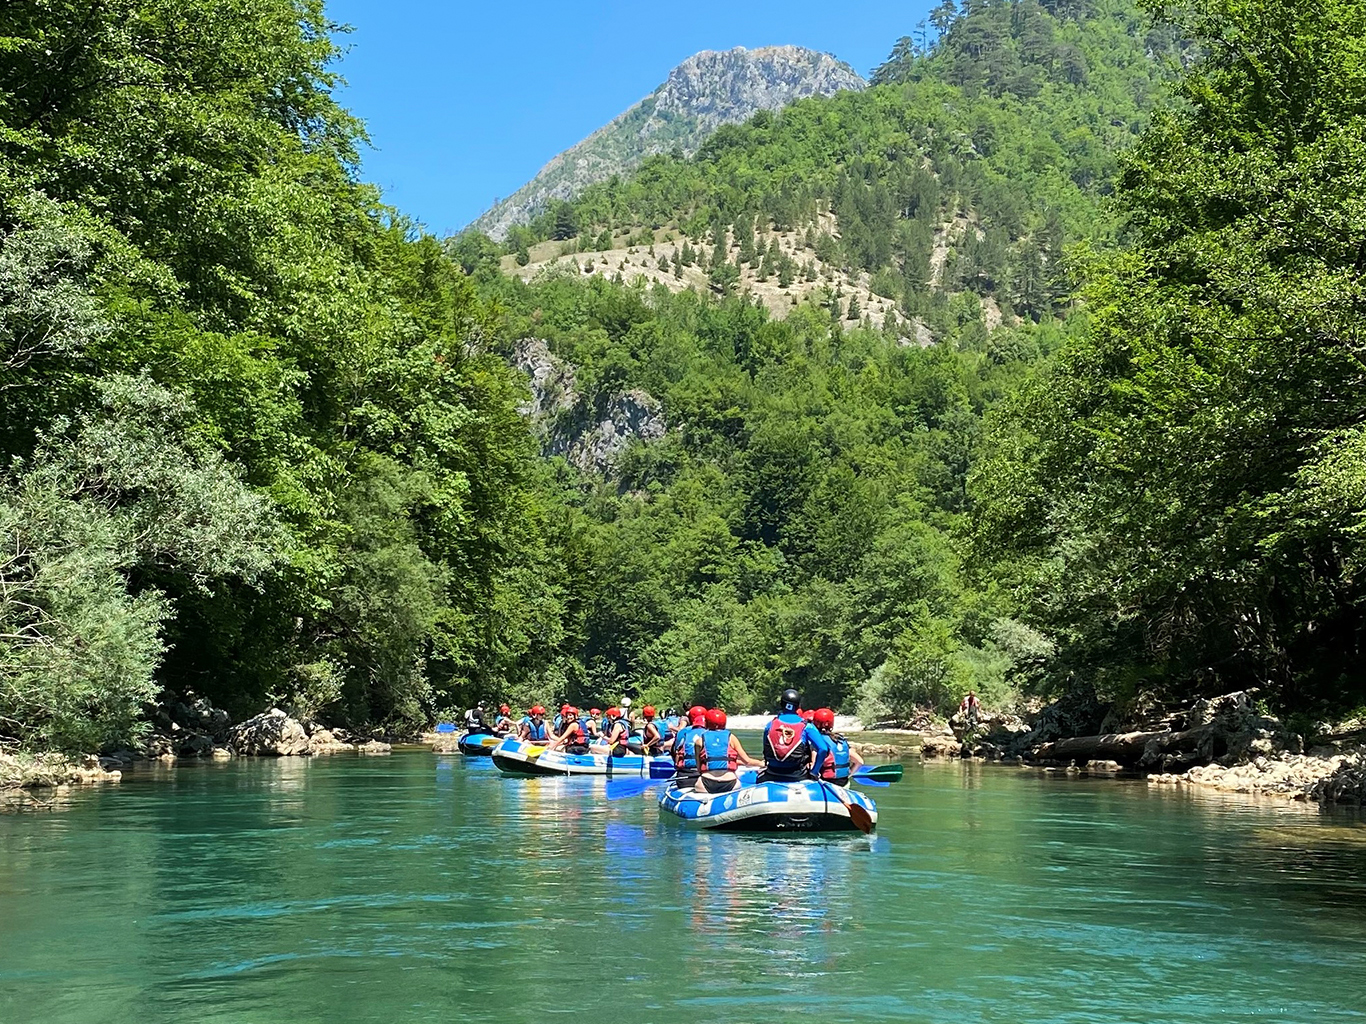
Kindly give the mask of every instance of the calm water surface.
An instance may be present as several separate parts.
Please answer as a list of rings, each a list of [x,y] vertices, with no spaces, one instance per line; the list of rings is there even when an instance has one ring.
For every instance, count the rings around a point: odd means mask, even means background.
[[[601,781],[503,779],[490,766],[418,750],[381,758],[280,759],[208,765],[79,795],[65,812],[0,816],[0,1022],[11,1024],[202,1022],[497,1021],[573,1020],[1051,1022],[1366,1021],[1366,829],[1358,817],[1282,805],[1199,799],[1128,783],[951,764],[909,767],[903,783],[875,791],[881,814],[878,836],[785,840],[685,832],[662,819],[652,798],[603,804]]]

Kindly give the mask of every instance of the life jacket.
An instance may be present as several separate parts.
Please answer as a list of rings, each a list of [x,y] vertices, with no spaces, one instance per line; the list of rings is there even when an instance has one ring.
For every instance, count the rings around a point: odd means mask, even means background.
[[[611,753],[614,758],[622,758],[631,752],[631,726],[626,724],[625,718],[618,718],[607,731],[607,740],[612,748]]]
[[[702,732],[703,746],[702,756],[705,762],[699,761],[699,768],[705,771],[717,772],[735,771],[739,757],[730,748],[731,732],[724,729],[710,729]]]
[[[642,733],[642,743],[647,752],[655,752],[663,749],[667,744],[669,733],[668,725],[657,719],[646,724]],[[655,738],[651,738],[650,729],[654,729]]]
[[[690,726],[684,726],[677,733],[673,747],[675,768],[681,771],[697,771],[697,766],[696,756],[692,741],[694,734],[702,731]]]
[[[544,721],[536,724],[528,715],[519,721],[519,727],[523,725],[527,726],[528,734],[527,739],[530,741],[543,742],[547,740],[548,736],[546,725]]]
[[[763,750],[767,773],[778,776],[797,778],[805,775],[810,761],[813,746],[807,735],[808,724],[797,714],[784,713],[770,722],[763,735]]]
[[[564,723],[562,715],[557,713],[553,718],[553,729],[558,734],[562,732]]]
[[[584,726],[578,721],[570,721],[565,728],[567,730],[562,735],[566,736],[564,746],[586,746],[588,739],[587,731]]]
[[[828,780],[842,783],[847,781],[850,775],[850,749],[848,741],[842,736],[829,735],[828,738],[834,749],[833,753],[827,754],[821,764],[821,778]]]

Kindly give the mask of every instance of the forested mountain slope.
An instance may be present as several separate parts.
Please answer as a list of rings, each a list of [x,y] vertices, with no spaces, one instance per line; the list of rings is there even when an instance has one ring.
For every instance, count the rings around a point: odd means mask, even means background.
[[[578,144],[553,158],[531,181],[481,215],[470,227],[502,241],[513,226],[524,224],[545,211],[553,201],[572,199],[589,186],[630,171],[649,155],[672,152],[689,157],[719,126],[744,121],[759,110],[774,110],[804,96],[829,96],[841,90],[861,90],[867,84],[849,66],[829,55],[794,46],[773,46],[751,49],[740,47],[724,52],[706,51],[693,55],[671,71],[666,80],[648,96]]]
[[[466,236],[453,249],[521,319],[517,331],[543,336],[574,365],[588,407],[638,386],[661,398],[670,433],[627,453],[609,487],[583,481],[601,588],[587,616],[584,661],[591,689],[636,680],[659,700],[696,694],[741,708],[786,682],[875,716],[948,701],[970,684],[994,698],[1083,684],[1132,704],[1251,686],[1280,710],[1327,713],[1362,702],[1359,532],[1363,506],[1358,441],[1360,255],[1352,190],[1359,174],[1362,16],[1356,5],[1207,2],[1169,11],[1159,24],[1121,3],[989,2],[935,12],[944,33],[926,53],[902,40],[865,94],[806,101],[718,132],[691,161],[656,157],[631,177],[597,186],[512,239],[503,264],[529,283],[494,277],[489,245]],[[1189,67],[1171,96],[1162,82]]]
[[[474,234],[456,240],[452,250],[514,316],[514,333],[540,337],[575,370],[579,420],[590,424],[628,388],[642,389],[661,401],[667,434],[626,452],[604,483],[580,479],[596,580],[582,659],[589,693],[631,682],[658,700],[708,699],[744,710],[786,683],[878,718],[945,702],[970,684],[1002,700],[1055,656],[1055,640],[1017,615],[1012,596],[979,578],[960,541],[971,505],[966,481],[979,452],[983,417],[1037,364],[1087,324],[1075,309],[1063,258],[1067,245],[1114,246],[1121,221],[1106,204],[1123,149],[1138,138],[1159,99],[1177,38],[1120,2],[1053,10],[1031,3],[980,3],[958,17],[939,11],[945,34],[926,52],[898,46],[867,92],[801,102],[716,133],[692,160],[655,157],[630,177],[596,186],[513,237],[496,273],[497,250]],[[558,228],[580,228],[568,239],[536,241]]]
[[[899,42],[867,92],[804,101],[718,131],[691,161],[657,156],[629,177],[595,186],[499,245],[474,231],[442,244],[416,231],[355,177],[359,127],[332,99],[334,47],[319,3],[115,0],[0,7],[0,635],[0,745],[92,747],[130,740],[158,688],[192,689],[243,712],[271,703],[355,726],[413,727],[477,696],[595,701],[630,689],[657,703],[720,702],[734,712],[765,706],[783,685],[874,718],[953,703],[968,685],[1001,702],[1083,683],[1124,704],[1254,685],[1272,705],[1309,715],[1360,704],[1366,471],[1361,378],[1366,16],[1355,1],[1196,0],[1157,29],[1123,3],[980,2],[935,12],[944,33],[926,50]],[[529,424],[514,358],[536,364],[543,417]],[[622,423],[635,441],[573,448],[584,428]],[[546,245],[567,251],[524,281],[499,267],[531,266]],[[1191,65],[1166,96],[1175,57]]]
[[[955,19],[943,8],[937,18],[947,32],[928,53],[899,44],[866,93],[807,100],[716,132],[693,160],[653,157],[635,175],[597,185],[508,238],[517,259],[504,267],[527,280],[546,267],[662,282],[673,291],[702,285],[723,293],[749,290],[779,316],[797,302],[840,303],[842,315],[870,314],[878,327],[889,317],[910,338],[943,335],[947,298],[968,291],[986,303],[989,323],[1050,315],[1070,298],[1063,260],[1064,246],[1082,240],[1103,244],[1115,238],[1116,219],[1100,199],[1110,191],[1121,153],[1144,127],[1178,49],[1170,29],[1157,29],[1123,0],[1054,8],[1032,2],[979,4]]]

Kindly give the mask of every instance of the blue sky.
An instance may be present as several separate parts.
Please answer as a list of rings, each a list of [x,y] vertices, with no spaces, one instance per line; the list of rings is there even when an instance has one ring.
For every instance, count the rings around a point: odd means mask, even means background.
[[[442,236],[460,229],[499,197],[512,193],[550,159],[649,93],[675,65],[698,50],[791,43],[830,52],[864,75],[883,60],[898,36],[910,34],[932,5],[929,1],[848,0],[840,4],[810,0],[692,0],[647,4],[605,0],[598,2],[447,3],[436,0],[328,0],[328,17],[355,29],[341,41],[350,48],[339,69],[349,82],[340,100],[367,123],[375,149],[365,154],[364,176],[382,187],[386,200]]]

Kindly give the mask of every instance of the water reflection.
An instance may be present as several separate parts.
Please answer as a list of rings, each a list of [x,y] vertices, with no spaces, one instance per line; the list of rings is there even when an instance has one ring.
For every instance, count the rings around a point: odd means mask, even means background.
[[[652,797],[605,803],[601,779],[505,779],[488,763],[421,753],[387,758],[233,763],[82,798],[65,814],[0,818],[0,1019],[7,1024],[132,1024],[152,1020],[481,1021],[529,1024],[572,1002],[577,1016],[626,1011],[646,1019],[846,1021],[1158,1021],[1191,1024],[1213,1016],[1359,1024],[1366,1001],[1366,845],[1357,817],[1320,817],[1293,806],[1215,805],[1121,783],[958,765],[908,769],[906,782],[877,792],[881,820],[877,837],[756,837],[688,831],[660,814]],[[609,1010],[580,994],[611,991]]]

